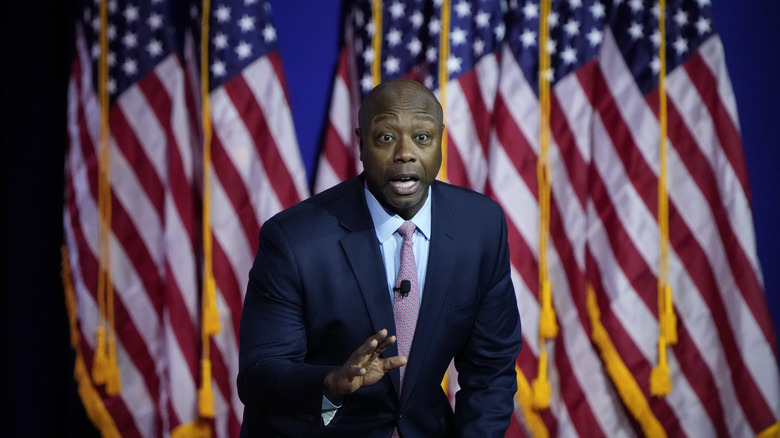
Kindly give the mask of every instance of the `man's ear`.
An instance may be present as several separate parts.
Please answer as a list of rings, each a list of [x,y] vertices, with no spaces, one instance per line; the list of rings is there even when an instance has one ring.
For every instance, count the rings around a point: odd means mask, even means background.
[[[355,129],[355,137],[358,147],[360,160],[362,161],[362,155],[363,143],[360,129],[359,127]]]

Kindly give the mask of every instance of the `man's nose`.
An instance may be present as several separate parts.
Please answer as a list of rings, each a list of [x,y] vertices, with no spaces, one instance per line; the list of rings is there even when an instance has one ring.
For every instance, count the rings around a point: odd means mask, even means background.
[[[407,137],[403,137],[398,143],[395,152],[394,160],[397,161],[403,162],[416,161],[416,146],[411,138]]]

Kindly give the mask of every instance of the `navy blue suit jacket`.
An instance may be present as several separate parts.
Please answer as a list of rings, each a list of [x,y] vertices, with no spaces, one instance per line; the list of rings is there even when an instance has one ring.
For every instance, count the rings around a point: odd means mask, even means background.
[[[481,194],[437,181],[432,186],[432,226],[428,267],[416,332],[410,352],[403,389],[399,387],[399,370],[393,370],[378,382],[344,397],[342,408],[329,426],[322,425],[321,410],[324,377],[330,370],[343,364],[355,349],[381,328],[395,334],[393,314],[380,248],[364,197],[362,177],[353,178],[277,214],[261,227],[258,252],[250,274],[240,327],[239,395],[245,406],[242,436],[337,437],[389,437],[396,426],[404,437],[464,436],[469,437],[503,437],[511,417],[516,386],[515,361],[521,346],[520,320],[511,280],[505,216],[499,205]],[[453,412],[440,384],[452,358],[458,370],[460,387]],[[387,357],[398,355],[395,344],[383,353]]]

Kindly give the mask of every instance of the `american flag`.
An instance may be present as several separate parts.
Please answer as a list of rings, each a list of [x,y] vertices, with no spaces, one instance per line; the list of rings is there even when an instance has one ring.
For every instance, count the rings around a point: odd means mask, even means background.
[[[595,435],[755,436],[780,420],[780,383],[775,337],[767,310],[755,247],[749,194],[736,107],[708,0],[668,1],[663,11],[666,55],[661,63],[661,7],[656,1],[578,0],[490,2],[486,1],[351,1],[337,76],[333,86],[326,138],[315,181],[315,192],[360,172],[353,135],[359,101],[377,81],[399,77],[416,78],[435,91],[446,107],[447,155],[441,178],[490,194],[502,204],[508,218],[514,283],[524,327],[525,346],[518,359],[517,411],[506,436]],[[546,282],[557,332],[539,337]],[[657,394],[650,389],[652,370],[662,363],[668,368],[669,387]],[[677,342],[659,330],[659,320],[672,313]],[[535,384],[546,381],[551,391],[546,401]],[[449,48],[439,45],[442,29],[449,37]],[[658,97],[663,70],[666,103]],[[445,76],[438,70],[443,50],[446,68]],[[550,94],[543,98],[540,70]],[[661,162],[661,128],[667,133]],[[540,179],[540,158],[547,176]]]
[[[742,153],[737,113],[719,38],[714,30],[710,1],[669,1],[664,9],[665,40],[658,25],[662,7],[655,1],[552,1],[547,12],[539,1],[520,1],[510,4],[507,43],[503,51],[490,157],[489,186],[508,216],[515,284],[524,325],[525,347],[519,357],[518,395],[523,426],[508,433],[542,435],[754,436],[774,426],[780,416],[780,388],[775,337],[767,310],[756,252],[745,164]],[[549,119],[549,234],[544,261],[540,259],[540,207],[543,203],[536,166],[543,149],[540,139],[540,72],[550,82]],[[665,193],[668,201],[668,282],[678,341],[660,344],[659,321],[665,303],[659,303],[659,279],[663,279],[661,246],[664,210],[658,198]],[[559,331],[553,338],[540,337],[540,263],[546,264]],[[548,409],[535,405],[533,381],[546,372],[552,390]],[[655,395],[651,387],[653,368],[666,360],[671,391]],[[543,49],[550,57],[549,68],[539,69],[542,19],[550,31]],[[666,130],[666,162],[661,162],[661,127]],[[666,104],[658,97],[663,69]],[[663,64],[658,54],[662,40],[667,49]],[[665,181],[666,191],[659,191],[659,178]]]
[[[85,3],[77,31],[77,42],[69,89],[65,206],[64,210],[66,285],[80,394],[89,415],[105,436],[178,436],[199,433],[215,436],[238,436],[243,408],[236,393],[238,327],[247,273],[254,257],[260,224],[276,212],[308,196],[308,189],[295,135],[268,5],[259,1],[215,1],[209,4],[208,67],[208,100],[200,93],[200,5],[158,0],[113,0],[105,2],[106,19],[101,18],[99,1]],[[213,276],[218,333],[203,331],[204,276]],[[101,155],[101,92],[103,85],[108,93],[109,153]],[[111,362],[117,364],[119,380],[102,379],[96,369],[112,374]],[[96,352],[107,350],[108,367],[95,366]],[[203,358],[209,360],[211,379],[204,384]],[[100,30],[105,27],[108,51],[101,51]],[[204,132],[214,133],[206,146],[210,154],[204,156]],[[107,63],[107,75],[101,78],[98,60]],[[113,287],[99,286],[99,278],[106,279]],[[201,120],[208,103],[211,117]],[[203,398],[204,386],[214,394]]]

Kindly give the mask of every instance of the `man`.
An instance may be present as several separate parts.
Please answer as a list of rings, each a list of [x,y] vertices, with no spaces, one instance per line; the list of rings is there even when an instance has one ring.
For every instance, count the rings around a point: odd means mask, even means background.
[[[515,360],[521,345],[520,320],[511,280],[505,218],[498,204],[475,192],[434,180],[442,162],[443,112],[434,95],[417,81],[395,80],[380,84],[368,94],[359,113],[359,127],[356,131],[364,172],[271,218],[261,229],[257,256],[251,269],[240,329],[240,366],[237,391],[245,406],[242,436],[283,437],[503,437],[510,421],[516,387]],[[458,370],[460,388],[453,411],[440,385],[452,358]]]

